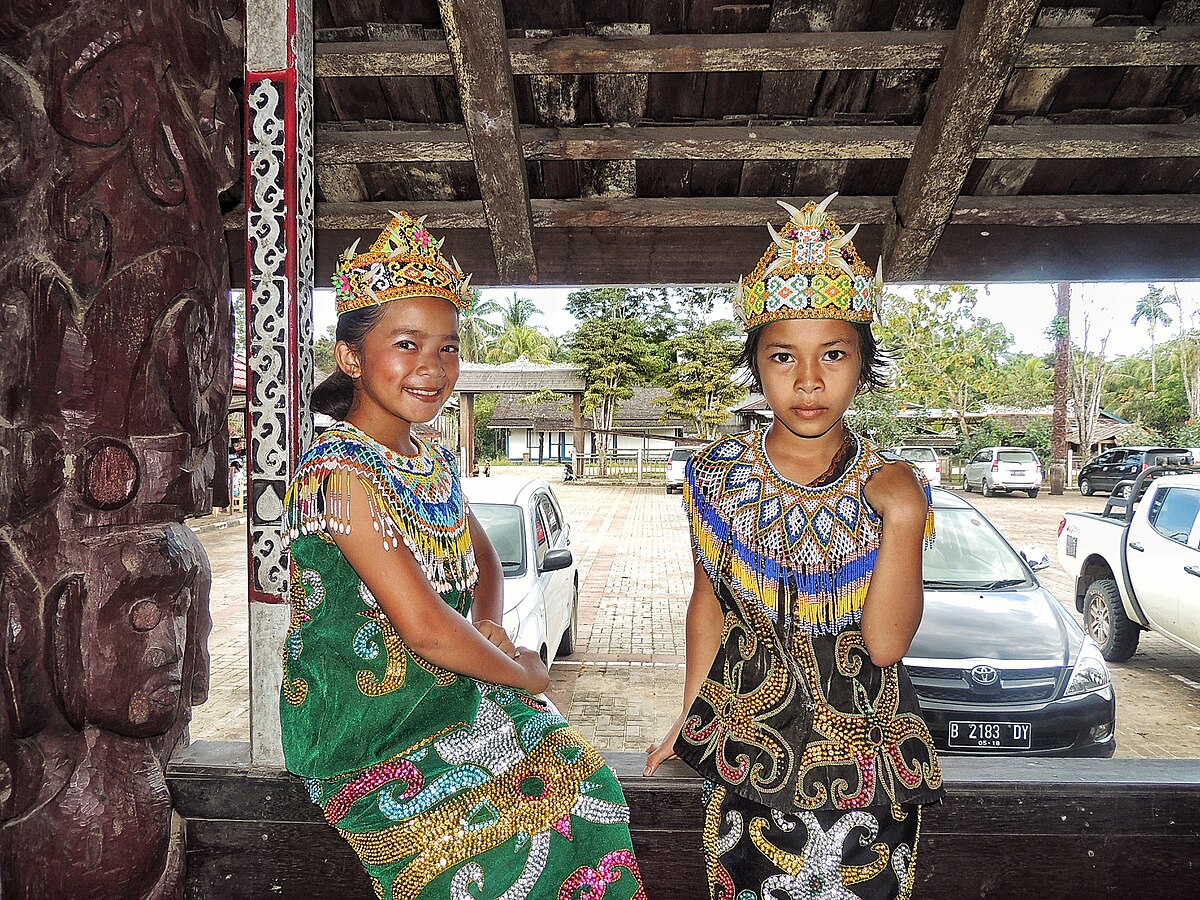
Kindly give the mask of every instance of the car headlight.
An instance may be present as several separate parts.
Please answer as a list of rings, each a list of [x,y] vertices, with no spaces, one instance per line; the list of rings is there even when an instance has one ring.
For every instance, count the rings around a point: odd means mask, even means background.
[[[1109,686],[1111,679],[1105,662],[1099,649],[1090,638],[1085,638],[1077,659],[1073,667],[1064,696],[1070,696],[1090,692]]]

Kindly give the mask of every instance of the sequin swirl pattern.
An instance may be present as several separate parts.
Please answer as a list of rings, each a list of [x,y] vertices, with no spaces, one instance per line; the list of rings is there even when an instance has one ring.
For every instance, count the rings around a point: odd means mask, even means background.
[[[726,615],[737,620],[739,628],[726,628],[717,660],[688,716],[675,751],[703,774],[747,799],[787,813],[809,810],[848,810],[937,801],[942,795],[941,771],[904,666],[876,667],[866,652],[859,625],[880,545],[882,521],[866,499],[865,485],[888,461],[873,445],[851,434],[843,460],[814,485],[793,484],[776,471],[765,451],[763,432],[720,439],[697,453],[685,468],[685,502],[697,553]],[[778,670],[804,691],[781,709],[763,707],[758,694],[731,690],[719,666],[723,659],[738,660],[746,630],[790,664]],[[749,782],[743,772],[750,763],[767,772],[773,762],[786,786],[765,791]],[[932,510],[926,520],[925,541],[934,539]],[[741,671],[771,672],[767,661]],[[811,713],[807,719],[795,713],[806,704]],[[725,756],[743,765],[723,765]]]

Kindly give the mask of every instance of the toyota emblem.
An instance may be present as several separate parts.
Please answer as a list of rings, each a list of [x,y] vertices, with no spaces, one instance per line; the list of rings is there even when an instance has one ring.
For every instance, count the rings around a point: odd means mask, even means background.
[[[980,686],[990,686],[995,684],[999,677],[999,671],[990,665],[977,665],[970,670],[970,676],[973,682]]]

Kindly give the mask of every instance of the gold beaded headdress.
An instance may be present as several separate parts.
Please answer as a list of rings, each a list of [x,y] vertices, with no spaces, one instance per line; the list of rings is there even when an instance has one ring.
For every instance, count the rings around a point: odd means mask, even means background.
[[[408,296],[444,297],[462,311],[470,306],[472,299],[469,288],[470,276],[464,274],[456,260],[447,261],[440,249],[444,240],[436,240],[424,226],[424,217],[417,219],[405,212],[392,212],[393,218],[366,253],[356,254],[358,240],[341,255],[333,280],[338,314]]]
[[[768,224],[773,241],[753,271],[738,283],[733,304],[745,328],[749,331],[773,321],[785,319],[840,319],[855,322],[870,322],[874,318],[882,292],[882,262],[874,273],[861,259],[851,241],[859,226],[845,233],[825,210],[837,193],[817,204],[811,201],[800,210],[782,200],[777,202],[791,215],[780,233]]]

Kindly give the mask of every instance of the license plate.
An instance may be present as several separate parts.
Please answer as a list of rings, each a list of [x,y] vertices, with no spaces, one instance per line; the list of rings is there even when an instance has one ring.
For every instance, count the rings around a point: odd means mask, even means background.
[[[1031,745],[1031,723],[997,722],[977,722],[951,721],[949,724],[948,747],[956,748],[1030,749]]]
[[[1026,474],[1024,470],[1013,470],[1009,473],[1013,476],[1022,477]]]

